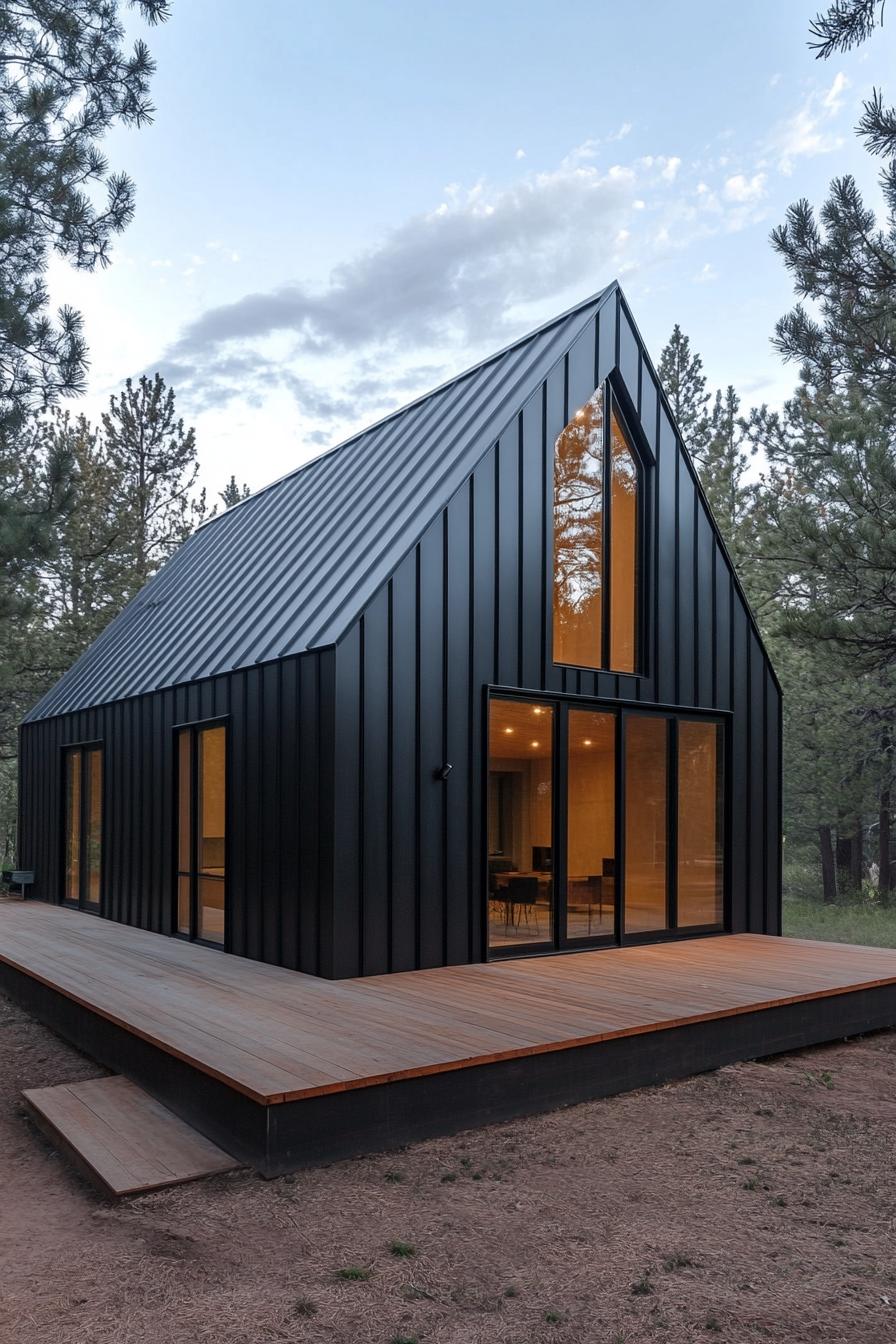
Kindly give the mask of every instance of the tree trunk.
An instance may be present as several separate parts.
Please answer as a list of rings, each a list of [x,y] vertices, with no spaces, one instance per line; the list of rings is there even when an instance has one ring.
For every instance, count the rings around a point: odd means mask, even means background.
[[[823,900],[825,904],[835,903],[837,899],[837,873],[834,848],[832,837],[832,829],[830,825],[823,825],[818,827],[822,871],[823,893]]]
[[[889,785],[881,791],[879,805],[878,865],[879,869],[878,890],[881,905],[888,905],[892,888],[892,875],[890,855],[891,843],[891,795]]]

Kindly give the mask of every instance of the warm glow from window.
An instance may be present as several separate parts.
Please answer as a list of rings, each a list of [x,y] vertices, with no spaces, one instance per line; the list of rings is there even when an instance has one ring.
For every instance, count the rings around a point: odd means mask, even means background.
[[[556,440],[554,460],[553,549],[553,659],[557,663],[629,673],[637,671],[639,511],[640,471],[638,461],[615,409],[611,412],[608,436],[604,389],[600,387],[577,413]]]
[[[610,549],[610,668],[622,672],[634,672],[636,655],[638,466],[621,425],[614,411],[611,418]]]
[[[603,392],[600,387],[557,438],[554,459],[554,504],[553,517],[554,553],[553,654],[555,662],[597,668],[602,665],[602,597],[603,451],[604,429]]]

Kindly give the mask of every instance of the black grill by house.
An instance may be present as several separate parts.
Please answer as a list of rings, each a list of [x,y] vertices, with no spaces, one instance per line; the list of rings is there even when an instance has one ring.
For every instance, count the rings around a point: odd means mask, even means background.
[[[201,527],[29,715],[21,729],[20,863],[34,872],[33,895],[172,936],[197,939],[233,953],[332,978],[618,943],[739,931],[780,932],[780,688],[651,364],[617,284]]]

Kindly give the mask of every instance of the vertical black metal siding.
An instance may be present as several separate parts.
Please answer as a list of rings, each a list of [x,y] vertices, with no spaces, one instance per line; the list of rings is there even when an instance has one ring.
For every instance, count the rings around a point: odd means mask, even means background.
[[[226,715],[231,768],[228,825],[229,934],[232,952],[318,974],[330,955],[320,940],[320,903],[329,905],[332,871],[327,867],[333,811],[325,758],[332,751],[332,714],[328,715],[325,690],[327,671],[332,675],[332,651],[326,650],[25,725],[21,732],[20,859],[35,871],[34,896],[52,902],[62,899],[62,747],[70,742],[102,741],[104,749],[103,912],[109,917],[157,932],[170,932],[174,923],[175,797],[174,725]]]
[[[537,390],[336,649],[337,871],[334,912],[334,974],[372,974],[483,957],[482,832],[484,740],[483,689],[487,684],[734,711],[729,762],[732,787],[730,853],[732,928],[778,932],[779,693],[697,485],[626,309],[607,304]],[[638,419],[648,457],[655,459],[647,472],[646,677],[630,677],[555,666],[550,660],[551,618],[550,571],[553,443],[566,422],[615,366],[620,395]]]
[[[482,873],[485,731],[483,687],[491,684],[596,697],[731,710],[731,928],[778,932],[780,917],[780,694],[625,305],[605,303],[370,602],[338,646],[28,725],[22,731],[22,864],[36,869],[36,896],[56,901],[61,886],[61,745],[100,739],[105,745],[104,909],[112,917],[163,932],[173,926],[174,788],[173,725],[227,714],[231,774],[228,855],[230,949],[240,954],[335,978],[480,959],[484,953]],[[553,443],[570,416],[611,372],[619,397],[644,439],[646,480],[644,676],[635,677],[555,666],[551,660],[551,551]]]

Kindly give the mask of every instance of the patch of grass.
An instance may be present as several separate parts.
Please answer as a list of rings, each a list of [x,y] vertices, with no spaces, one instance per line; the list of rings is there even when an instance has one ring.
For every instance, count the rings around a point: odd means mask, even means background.
[[[336,1272],[336,1277],[345,1281],[358,1282],[368,1281],[371,1277],[372,1273],[370,1269],[357,1266],[348,1266],[340,1268]]]
[[[780,1207],[787,1207],[787,1199],[783,1196],[779,1195],[772,1198],[770,1202],[773,1206]]]
[[[631,1286],[630,1290],[633,1296],[645,1296],[650,1294],[654,1291],[650,1279],[650,1270],[644,1270],[640,1276]]]
[[[883,947],[896,947],[896,906],[882,907],[874,903],[862,901],[824,905],[820,899],[812,900],[801,897],[785,897],[783,905],[783,931],[786,936]]]
[[[311,1317],[317,1314],[318,1309],[315,1303],[309,1298],[301,1297],[296,1300],[294,1307],[294,1314],[300,1317]]]
[[[757,1189],[759,1185],[758,1177],[750,1177],[742,1183],[742,1188],[745,1190],[752,1191]]]
[[[756,1116],[769,1118],[773,1117],[774,1113],[772,1109],[767,1107],[757,1107],[754,1112]]]
[[[722,1328],[716,1316],[712,1313],[707,1316],[705,1323],[705,1328],[710,1331],[715,1332],[720,1332]]]
[[[504,1298],[515,1298],[519,1296],[519,1288],[515,1285],[508,1285],[504,1291]]]
[[[685,1268],[692,1267],[694,1263],[688,1255],[679,1252],[675,1252],[666,1257],[663,1263],[663,1267],[666,1272],[673,1272]]]
[[[454,1183],[457,1179],[457,1174],[454,1172],[446,1172],[441,1177],[441,1183]]]
[[[544,1319],[547,1324],[561,1324],[566,1319],[563,1313],[553,1310],[549,1310],[544,1313]]]
[[[393,1240],[390,1244],[389,1249],[392,1255],[398,1258],[409,1258],[416,1255],[416,1249],[414,1245],[400,1240]]]
[[[403,1173],[397,1170],[390,1170],[385,1173],[384,1179],[388,1182],[397,1184],[404,1182],[404,1177]]]
[[[749,1156],[745,1156],[738,1159],[738,1165],[745,1166],[756,1165],[755,1159]]]

